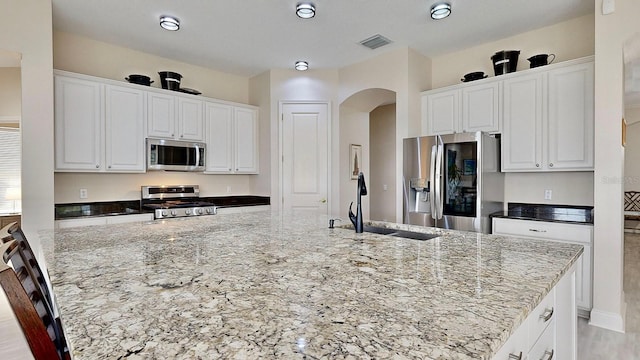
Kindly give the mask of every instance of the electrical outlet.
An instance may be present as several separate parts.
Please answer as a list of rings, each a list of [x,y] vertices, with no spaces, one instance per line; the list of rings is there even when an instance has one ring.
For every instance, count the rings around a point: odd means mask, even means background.
[[[388,185],[387,184],[383,184],[383,191],[387,191],[388,189]]]
[[[544,199],[547,200],[551,200],[552,198],[552,190],[548,189],[544,191]]]
[[[227,186],[226,189],[226,193],[231,193],[231,186]]]
[[[80,199],[87,199],[88,197],[88,190],[83,188],[84,189],[80,189]]]

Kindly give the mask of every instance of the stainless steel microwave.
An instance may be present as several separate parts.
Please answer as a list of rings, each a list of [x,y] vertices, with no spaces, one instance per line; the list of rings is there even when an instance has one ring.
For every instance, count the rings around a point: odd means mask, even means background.
[[[197,142],[178,141],[161,139],[147,138],[146,143],[147,165],[147,170],[191,171],[204,171],[205,167],[205,144]]]

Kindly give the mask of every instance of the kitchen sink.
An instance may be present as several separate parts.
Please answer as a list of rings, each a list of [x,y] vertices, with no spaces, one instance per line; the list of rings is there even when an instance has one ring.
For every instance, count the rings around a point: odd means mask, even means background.
[[[366,232],[374,233],[383,235],[387,235],[396,237],[417,240],[427,240],[435,238],[440,235],[422,233],[395,229],[380,227],[365,225],[363,230]]]

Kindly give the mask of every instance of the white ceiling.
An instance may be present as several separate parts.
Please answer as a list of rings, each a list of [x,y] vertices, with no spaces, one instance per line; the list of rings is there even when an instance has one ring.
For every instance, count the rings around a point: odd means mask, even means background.
[[[300,19],[293,13],[297,0],[52,0],[54,29],[79,35],[171,59],[243,76],[253,76],[270,69],[291,69],[296,60],[308,60],[311,69],[336,69],[368,59],[395,48],[406,46],[430,57],[506,37],[583,15],[594,11],[594,0],[449,0],[453,8],[451,17],[438,21],[430,20],[429,7],[438,0],[313,0],[317,9],[317,17],[307,20]],[[392,44],[373,50],[361,46],[358,42],[378,33],[392,40]],[[170,32],[159,28],[159,17],[164,14],[177,16],[183,25],[178,32]]]

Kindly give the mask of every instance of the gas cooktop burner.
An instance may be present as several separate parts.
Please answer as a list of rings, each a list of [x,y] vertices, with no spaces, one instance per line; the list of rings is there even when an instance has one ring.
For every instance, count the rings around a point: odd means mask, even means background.
[[[180,186],[142,186],[141,207],[154,210],[154,218],[156,219],[206,215],[213,215],[217,213],[217,207],[212,203],[199,200],[199,185],[194,185],[186,186],[182,185]]]

